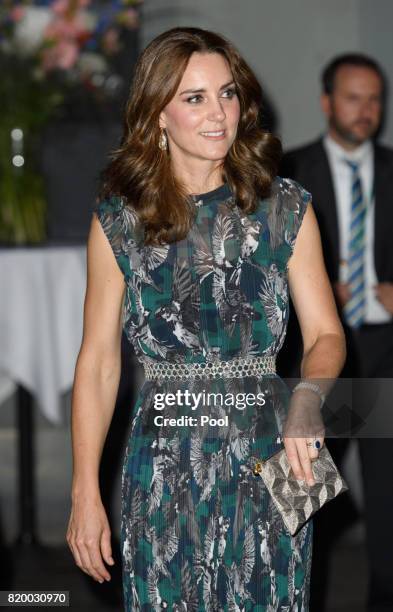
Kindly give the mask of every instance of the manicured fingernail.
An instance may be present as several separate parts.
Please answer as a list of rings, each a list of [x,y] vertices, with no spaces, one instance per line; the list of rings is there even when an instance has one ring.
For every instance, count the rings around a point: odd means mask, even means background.
[[[308,483],[310,486],[314,485],[315,484],[315,480],[309,480]]]

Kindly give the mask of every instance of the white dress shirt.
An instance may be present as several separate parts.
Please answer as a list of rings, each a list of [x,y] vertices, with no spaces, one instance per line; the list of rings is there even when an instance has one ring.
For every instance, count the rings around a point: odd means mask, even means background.
[[[339,278],[341,282],[347,282],[347,263],[349,246],[349,233],[351,209],[352,170],[344,160],[347,159],[358,163],[363,195],[366,199],[367,208],[365,224],[365,323],[382,323],[392,320],[392,316],[376,297],[373,287],[378,281],[376,274],[374,260],[374,222],[375,210],[373,193],[374,171],[374,149],[370,139],[352,151],[348,151],[339,145],[330,135],[325,134],[323,141],[327,154],[332,175],[337,208],[339,232],[340,266]]]

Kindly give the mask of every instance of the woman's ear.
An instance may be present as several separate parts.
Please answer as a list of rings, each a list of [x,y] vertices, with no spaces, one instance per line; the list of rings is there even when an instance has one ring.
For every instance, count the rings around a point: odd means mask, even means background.
[[[166,123],[165,120],[164,113],[162,112],[159,117],[159,127],[163,129],[167,128],[166,127]]]

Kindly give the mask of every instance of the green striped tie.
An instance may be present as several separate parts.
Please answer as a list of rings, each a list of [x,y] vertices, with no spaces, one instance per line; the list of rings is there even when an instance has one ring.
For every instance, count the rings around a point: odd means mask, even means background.
[[[366,203],[363,194],[361,181],[359,173],[359,167],[357,163],[346,159],[346,163],[350,166],[352,173],[351,203],[350,227],[348,261],[348,277],[347,281],[349,285],[350,295],[349,301],[344,305],[344,316],[348,325],[355,328],[360,326],[364,320],[365,310],[365,282],[364,273],[365,263],[364,259],[365,253],[365,225]]]

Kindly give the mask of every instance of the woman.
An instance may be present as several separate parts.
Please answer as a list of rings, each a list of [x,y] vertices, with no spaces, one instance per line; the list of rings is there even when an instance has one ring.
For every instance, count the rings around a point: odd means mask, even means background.
[[[340,373],[345,356],[344,339],[322,259],[320,239],[309,193],[296,182],[276,177],[281,151],[279,140],[259,128],[260,87],[250,68],[230,43],[217,34],[195,28],[176,28],[158,36],[140,56],[127,108],[124,139],[108,168],[88,241],[88,274],[83,341],[76,368],[73,401],[73,439],[74,467],[71,514],[67,538],[78,566],[100,582],[111,579],[105,564],[112,564],[109,526],[98,487],[98,470],[101,453],[114,408],[120,373],[120,342],[122,326],[145,369],[146,378],[133,409],[131,431],[124,461],[122,485],[122,551],[125,610],[189,609],[194,610],[307,610],[311,555],[312,520],[291,538],[254,468],[256,459],[272,454],[284,445],[296,477],[312,483],[311,462],[319,453],[313,442],[319,411],[319,392]],[[279,436],[286,413],[287,388],[275,372],[275,358],[283,343],[288,316],[288,287],[292,295],[304,339],[303,379],[320,379],[320,385],[292,393],[288,428],[282,444]]]

